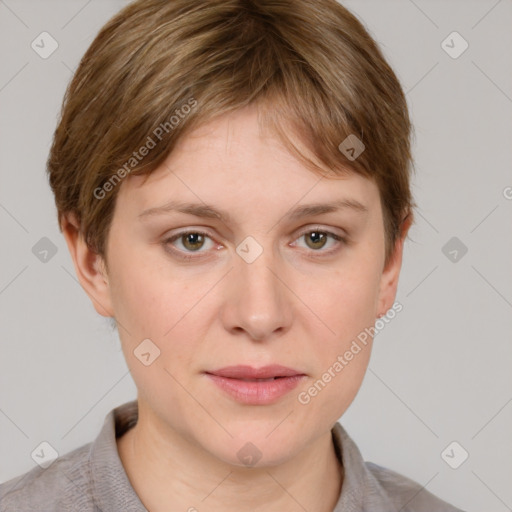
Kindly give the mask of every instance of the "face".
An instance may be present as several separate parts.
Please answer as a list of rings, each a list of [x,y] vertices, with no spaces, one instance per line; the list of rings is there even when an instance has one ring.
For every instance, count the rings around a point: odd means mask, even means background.
[[[361,384],[370,354],[371,338],[354,346],[354,340],[393,304],[401,259],[401,245],[393,262],[384,269],[384,227],[378,188],[373,182],[349,172],[338,178],[321,178],[292,157],[272,136],[260,132],[257,109],[253,107],[217,118],[183,138],[164,164],[145,180],[132,175],[121,184],[107,246],[108,273],[103,290],[99,286],[93,291],[105,308],[97,311],[116,317],[125,357],[139,392],[139,404],[158,428],[171,433],[219,460],[241,466],[243,450],[261,458],[260,464],[276,465],[288,459],[331,429],[353,400]],[[237,379],[210,375],[222,368],[239,365],[260,369],[271,364],[284,366],[297,376],[266,382],[241,382]],[[335,205],[337,209],[321,208],[303,209],[305,205]]]

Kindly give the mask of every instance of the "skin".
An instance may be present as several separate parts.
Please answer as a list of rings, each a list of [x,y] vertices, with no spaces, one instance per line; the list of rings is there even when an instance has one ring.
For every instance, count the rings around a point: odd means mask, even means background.
[[[99,314],[116,318],[125,359],[138,389],[139,422],[117,441],[120,457],[132,485],[147,509],[155,512],[172,510],[195,511],[333,511],[342,487],[343,471],[332,444],[331,429],[349,406],[360,387],[370,358],[371,341],[305,406],[298,401],[299,392],[307,390],[348,349],[356,336],[393,306],[402,259],[403,242],[410,224],[405,224],[388,266],[384,266],[384,226],[378,188],[374,182],[348,171],[340,178],[320,178],[286,151],[276,138],[259,130],[257,107],[253,106],[212,120],[181,140],[166,161],[143,183],[143,177],[130,176],[121,183],[107,245],[108,273],[101,257],[88,249],[71,215],[63,221],[63,231],[80,281]],[[307,374],[298,387],[269,406],[240,404],[214,385],[204,372],[239,363],[261,367],[275,362]],[[173,212],[139,218],[142,211],[163,205],[171,199],[212,205],[230,213],[230,222]],[[367,209],[366,213],[347,208],[294,220],[284,216],[299,205],[345,199],[359,200]],[[264,251],[250,264],[235,252],[236,248],[248,235],[254,238]],[[132,352],[147,337],[159,348],[161,354],[147,367]],[[236,454],[248,441],[261,451],[261,460],[253,467],[244,466]],[[206,230],[208,237],[187,243],[187,236],[165,243],[173,234]],[[347,237],[346,244],[329,237],[319,242],[310,232],[323,230]],[[183,260],[178,254],[190,255],[195,259]]]

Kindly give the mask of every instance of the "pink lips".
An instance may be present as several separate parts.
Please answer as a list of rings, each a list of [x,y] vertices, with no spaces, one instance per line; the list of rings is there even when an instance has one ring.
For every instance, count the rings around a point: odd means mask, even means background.
[[[239,366],[231,366],[205,373],[217,386],[237,401],[250,405],[262,405],[274,403],[280,398],[295,388],[307,375],[297,370],[279,365],[271,365],[256,369],[250,366],[237,365]]]

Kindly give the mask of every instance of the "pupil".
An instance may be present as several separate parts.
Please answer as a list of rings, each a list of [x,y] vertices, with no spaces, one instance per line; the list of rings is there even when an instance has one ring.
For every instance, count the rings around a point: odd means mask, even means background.
[[[313,244],[318,244],[320,241],[320,247],[321,247],[325,244],[321,243],[325,241],[325,236],[323,233],[312,231],[309,236],[313,240]]]
[[[189,246],[191,245],[193,246],[188,248],[196,249],[200,247],[201,245],[202,240],[202,235],[198,233],[191,233],[187,235],[185,235],[185,239],[186,241],[185,246]],[[198,244],[199,242],[199,247],[195,244]]]

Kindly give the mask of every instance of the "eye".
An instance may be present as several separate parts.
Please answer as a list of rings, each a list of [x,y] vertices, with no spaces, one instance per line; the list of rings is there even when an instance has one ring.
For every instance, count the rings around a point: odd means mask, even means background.
[[[183,259],[188,260],[200,257],[210,249],[217,247],[208,233],[199,230],[181,231],[180,232],[166,239],[162,243],[165,250]],[[302,232],[297,240],[304,238],[306,241],[306,246],[314,252],[329,255],[339,250],[339,246],[347,242],[345,238],[335,233],[318,227],[307,231]],[[331,245],[331,249],[321,250],[328,245],[329,240],[334,241]],[[170,246],[175,247],[175,249],[168,247]],[[198,253],[196,256],[192,253]],[[209,239],[210,243],[206,243]]]
[[[315,252],[320,252],[330,254],[338,250],[338,246],[346,242],[345,238],[335,233],[319,228],[314,228],[302,233],[297,240],[304,238],[307,248],[311,249]],[[335,242],[331,244],[331,249],[333,245],[335,249],[320,251],[328,244],[329,238]]]
[[[210,241],[210,249],[213,243],[211,238],[207,233],[200,231],[185,231],[176,234],[171,237],[164,240],[163,243],[166,249],[169,244],[173,245],[176,242],[183,247],[176,251],[171,251],[175,253],[180,253],[179,256],[185,259],[190,259],[196,256],[189,256],[182,253],[191,252],[208,252],[199,250],[208,244],[205,243],[208,238]]]

